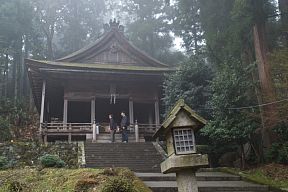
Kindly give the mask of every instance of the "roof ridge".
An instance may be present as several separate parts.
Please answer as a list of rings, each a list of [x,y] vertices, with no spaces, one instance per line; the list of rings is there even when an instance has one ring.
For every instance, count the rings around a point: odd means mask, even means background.
[[[127,50],[129,52],[140,59],[141,61],[145,62],[151,66],[168,67],[170,66],[166,64],[165,64],[149,55],[145,52],[141,50],[137,47],[125,37],[124,32],[123,26],[114,20],[114,22],[110,22],[110,27],[105,24],[104,26],[105,32],[94,42],[93,42],[77,51],[74,52],[64,57],[60,58],[54,61],[65,62],[74,62],[81,59],[85,58],[85,54],[86,52],[94,49],[99,50],[99,47],[102,46],[110,39],[114,36],[118,42],[119,42],[124,45],[124,46]]]

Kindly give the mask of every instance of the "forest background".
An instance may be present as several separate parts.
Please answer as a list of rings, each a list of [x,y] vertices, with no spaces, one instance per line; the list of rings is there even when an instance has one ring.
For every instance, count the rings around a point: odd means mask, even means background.
[[[109,22],[111,16],[121,22],[125,27],[125,34],[132,43],[153,57],[178,69],[176,72],[167,76],[163,85],[164,96],[162,100],[167,112],[178,99],[182,98],[197,112],[209,120],[209,124],[205,127],[199,136],[203,143],[211,145],[210,152],[217,156],[223,153],[236,148],[241,152],[242,166],[249,157],[245,156],[244,147],[248,142],[253,152],[253,161],[258,163],[268,159],[278,162],[287,162],[288,154],[288,130],[287,126],[288,92],[288,0],[145,0],[29,0],[0,0],[0,140],[4,141],[21,137],[24,130],[35,122],[35,112],[32,95],[24,63],[24,58],[30,58],[44,60],[54,60],[80,49],[99,38],[103,33],[103,24]],[[270,155],[264,155],[267,149],[271,151]]]

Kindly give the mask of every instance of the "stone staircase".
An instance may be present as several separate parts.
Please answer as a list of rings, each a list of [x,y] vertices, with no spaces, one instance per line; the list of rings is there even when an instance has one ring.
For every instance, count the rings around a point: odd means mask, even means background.
[[[111,142],[111,138],[110,133],[99,133],[101,134],[97,135],[96,143],[109,143]],[[136,140],[135,135],[134,133],[129,133],[128,135],[128,139],[131,144],[132,141],[132,143],[134,142],[135,144]],[[121,143],[122,141],[122,137],[121,133],[116,133],[115,136],[115,142],[117,143]],[[142,137],[140,137],[140,142],[145,142],[144,138]]]
[[[228,174],[219,172],[198,172],[196,175],[197,179],[199,192],[268,192],[269,190],[268,186],[260,185],[243,181],[242,182],[241,177]],[[151,188],[153,192],[177,192],[176,174],[168,174],[164,175],[160,173],[135,173],[135,175],[141,179],[147,186]]]
[[[107,143],[111,136],[107,134],[102,139],[103,143],[97,143],[85,142],[85,153],[86,167],[93,168],[116,167],[125,167],[130,169],[135,172],[135,175],[141,179],[147,186],[151,188],[153,192],[177,192],[176,174],[162,174],[160,170],[160,163],[164,160],[151,142],[133,143],[134,142],[126,143]],[[212,172],[208,169],[203,169],[202,172],[198,172],[196,175],[199,189],[199,192],[269,192],[269,187],[243,181],[241,177],[219,172]],[[122,139],[118,135],[117,139]]]
[[[85,142],[85,155],[86,167],[94,168],[99,167],[99,168],[108,167],[126,167],[136,172],[144,172],[160,173],[160,164],[163,160],[162,157],[155,148],[151,142],[143,143],[97,143]]]

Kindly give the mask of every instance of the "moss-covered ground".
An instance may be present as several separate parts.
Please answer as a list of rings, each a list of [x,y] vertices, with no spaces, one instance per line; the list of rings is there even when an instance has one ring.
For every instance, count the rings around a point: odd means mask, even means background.
[[[239,175],[243,178],[250,181],[256,182],[256,183],[268,185],[275,189],[280,189],[284,191],[288,191],[288,167],[287,165],[273,164],[267,164],[269,165],[258,166],[260,167],[250,169],[248,170],[242,170],[231,168],[220,168],[220,171],[226,172],[234,174]]]
[[[4,170],[0,171],[0,192],[7,192],[19,191],[28,192],[91,192],[89,191],[98,192],[102,192],[105,187],[114,179],[120,178],[120,180],[124,180],[128,185],[132,186],[130,191],[141,192],[151,192],[151,190],[144,185],[141,180],[134,176],[132,172],[126,169],[91,169],[87,168],[75,169],[56,169],[58,168],[44,169],[40,170],[35,168],[26,168],[22,169],[12,169]],[[115,190],[113,191],[117,191],[117,186],[114,186]]]

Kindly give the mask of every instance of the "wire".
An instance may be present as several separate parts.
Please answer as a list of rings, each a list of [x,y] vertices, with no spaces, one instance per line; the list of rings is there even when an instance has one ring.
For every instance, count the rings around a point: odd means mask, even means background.
[[[225,109],[230,110],[234,110],[249,109],[257,108],[261,107],[271,105],[278,103],[285,102],[283,101],[288,101],[288,98],[284,99],[272,102],[262,104],[249,106],[240,107],[236,107],[224,108]],[[200,108],[203,110],[214,110],[217,108]]]
[[[246,109],[259,107],[266,106],[274,104],[279,103],[286,101],[288,101],[288,98],[287,98],[285,99],[284,99],[272,102],[262,104],[258,105],[243,107],[231,108],[227,108],[230,109],[235,110],[235,109],[239,110],[237,109]]]

